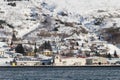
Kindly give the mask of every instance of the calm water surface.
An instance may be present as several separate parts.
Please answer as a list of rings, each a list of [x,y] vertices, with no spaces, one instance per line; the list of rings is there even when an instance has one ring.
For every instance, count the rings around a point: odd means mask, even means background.
[[[41,67],[37,68],[0,68],[0,80],[120,80],[120,67],[67,67],[69,68],[65,67],[56,67],[50,68],[52,67],[48,67],[42,68],[44,67]]]

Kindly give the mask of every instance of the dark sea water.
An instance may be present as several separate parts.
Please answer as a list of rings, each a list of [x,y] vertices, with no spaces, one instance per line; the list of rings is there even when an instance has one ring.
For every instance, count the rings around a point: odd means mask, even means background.
[[[41,67],[33,68],[25,67],[23,68],[0,68],[0,80],[120,80],[120,67]]]

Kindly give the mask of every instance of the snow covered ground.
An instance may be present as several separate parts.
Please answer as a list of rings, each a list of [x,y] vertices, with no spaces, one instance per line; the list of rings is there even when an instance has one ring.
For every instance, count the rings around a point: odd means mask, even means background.
[[[16,3],[16,6],[12,6],[7,4],[11,2],[9,2],[2,0],[0,2],[0,20],[4,20],[9,24],[13,26],[17,32],[17,37],[22,37],[24,36],[33,30],[37,29],[39,26],[43,26],[42,21],[44,21],[45,17],[41,14],[49,15],[52,19],[49,20],[59,19],[64,22],[74,22],[83,24],[81,26],[91,32],[94,32],[98,30],[102,28],[116,27],[120,27],[120,4],[119,6],[120,0],[58,0],[38,0],[20,1],[14,1],[10,3]],[[62,32],[70,34],[72,28],[64,26],[63,26],[59,28],[59,31]],[[98,25],[94,25],[95,18],[104,18],[104,22],[102,24]],[[111,44],[112,45],[108,45],[110,48],[111,55],[115,49],[118,52],[120,52],[119,49]],[[54,26],[51,20],[51,24],[48,25],[50,26]],[[88,33],[86,36],[93,35]],[[60,14],[64,13],[65,15],[63,16]],[[112,26],[114,25],[112,24],[116,23],[116,26]],[[97,35],[93,36],[96,37],[96,36]],[[96,33],[92,33],[94,34]]]
[[[111,44],[108,44],[109,50],[108,52],[111,54],[114,54],[115,50],[117,53],[120,53],[120,49],[115,46]]]
[[[87,14],[92,11],[95,10],[102,10],[100,9],[105,10],[110,10],[119,9],[120,5],[117,3],[120,3],[120,1],[118,0],[113,0],[115,1],[111,0],[98,0],[100,1],[96,0],[68,0],[70,1],[66,0],[62,0],[58,1],[54,0],[38,0],[41,2],[45,2],[46,4],[46,6],[45,7],[49,9],[52,9],[50,8],[54,9],[54,12],[57,13],[57,12],[65,10],[69,12],[77,14],[78,13],[79,14],[83,14],[87,13]]]
[[[1,1],[0,4],[0,11],[2,11],[5,13],[0,13],[1,14],[0,17],[2,20],[6,20],[7,22],[15,27],[17,27],[16,28],[18,32],[18,36],[20,35],[19,33],[21,33],[21,35],[25,34],[27,29],[27,32],[31,31],[31,27],[33,27],[33,26],[41,21],[40,19],[43,18],[40,15],[40,14],[45,13],[45,14],[49,14],[55,18],[59,18],[63,21],[72,22],[82,22],[88,29],[93,30],[101,28],[101,26],[97,26],[93,25],[94,19],[93,17],[109,16],[112,15],[119,15],[120,11],[120,9],[119,11],[120,5],[117,3],[120,3],[120,1],[118,0],[98,0],[90,0],[92,1],[86,0],[62,0],[58,1],[54,0],[30,0],[28,1],[15,1],[16,5],[15,7],[8,5],[7,6],[8,2],[4,1]],[[106,19],[104,25],[102,25],[103,28],[107,27],[111,27],[112,25],[112,23],[118,23],[119,25],[119,18],[115,18],[113,19],[109,18],[111,19]],[[65,17],[60,17],[60,15],[61,11],[69,15]],[[36,14],[37,12],[38,16],[32,16],[31,18],[31,13],[32,15]],[[37,21],[30,21],[32,20],[36,19],[35,20]],[[18,31],[24,29],[24,31]],[[102,12],[97,12],[100,11]]]

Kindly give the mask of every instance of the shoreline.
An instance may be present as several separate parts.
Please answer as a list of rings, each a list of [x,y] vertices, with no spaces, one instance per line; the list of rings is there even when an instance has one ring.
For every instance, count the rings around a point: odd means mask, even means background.
[[[120,67],[120,65],[98,65],[100,66],[96,65],[87,65],[83,66],[0,66],[0,68],[68,68],[77,67],[75,68],[79,67],[77,68],[82,67]]]

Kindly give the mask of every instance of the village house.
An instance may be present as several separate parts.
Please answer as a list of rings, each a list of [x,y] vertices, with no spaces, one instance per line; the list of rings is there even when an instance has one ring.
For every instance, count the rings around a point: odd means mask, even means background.
[[[59,55],[57,55],[56,54],[55,58],[54,62],[55,60],[54,65],[57,66],[84,66],[86,63],[86,59],[85,58],[75,57],[63,57]]]
[[[84,47],[86,48],[82,47],[80,50],[80,52],[84,57],[89,56],[90,56],[91,50],[89,47]]]
[[[0,57],[4,57],[4,53],[5,53],[3,49],[0,49]]]
[[[96,53],[102,54],[106,54],[108,50],[108,48],[106,47],[108,47],[105,41],[94,41],[92,42],[91,43],[91,47],[90,47],[92,52],[94,53],[98,52]]]
[[[52,56],[53,54],[53,52],[47,49],[43,50],[43,55],[48,56]]]
[[[101,57],[89,57],[87,58],[86,59],[86,65],[107,65],[108,63],[107,58]]]
[[[23,57],[15,59],[12,63],[12,66],[40,66],[41,64],[41,63],[40,59],[34,58],[27,56],[28,57]]]
[[[111,65],[120,65],[120,58],[110,58],[109,60],[108,58],[108,63]]]
[[[59,53],[60,52],[60,48],[58,44],[55,42],[51,42],[52,52],[55,53]]]
[[[93,44],[98,45],[103,45],[107,43],[107,41],[92,41],[89,43]]]

